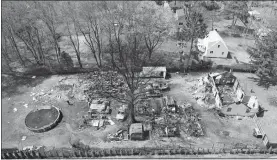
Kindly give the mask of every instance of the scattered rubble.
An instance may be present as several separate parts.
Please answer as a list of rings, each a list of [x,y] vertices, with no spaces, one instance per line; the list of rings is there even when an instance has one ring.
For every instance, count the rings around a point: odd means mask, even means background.
[[[27,108],[28,108],[28,104],[24,104],[24,107]]]
[[[128,140],[129,138],[128,131],[126,130],[121,129],[119,130],[115,133],[113,134],[109,133],[107,137],[108,140],[111,141],[117,141]]]

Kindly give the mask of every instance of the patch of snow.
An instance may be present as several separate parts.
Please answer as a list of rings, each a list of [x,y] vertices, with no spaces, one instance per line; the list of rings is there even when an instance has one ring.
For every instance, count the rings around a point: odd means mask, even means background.
[[[33,101],[39,101],[34,97],[33,97]]]
[[[13,112],[16,112],[17,110],[17,108],[15,108],[14,107]]]
[[[24,104],[24,107],[27,108],[28,108],[28,104]]]
[[[26,140],[27,136],[22,136],[22,139],[20,140],[25,141]]]

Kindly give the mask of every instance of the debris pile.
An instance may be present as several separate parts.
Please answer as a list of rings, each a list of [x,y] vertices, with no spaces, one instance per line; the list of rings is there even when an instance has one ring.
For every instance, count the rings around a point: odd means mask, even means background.
[[[120,96],[123,98],[127,95],[124,94],[128,91],[128,87],[127,85],[124,81],[122,77],[115,72],[111,71],[107,72],[104,72],[100,71],[102,72],[94,72],[88,77],[93,83],[90,84],[84,91],[85,94],[89,101],[93,99],[101,97],[105,97],[107,98],[113,95]]]
[[[190,107],[186,107],[182,110],[184,110],[184,115],[185,119],[184,123],[181,127],[181,128],[187,135],[196,137],[203,136],[204,134],[201,125],[199,121],[200,119],[199,115],[192,106],[188,106]]]
[[[107,136],[108,141],[118,141],[127,140],[129,139],[128,135],[128,131],[126,130],[121,129],[119,130],[115,133],[113,134],[109,133]]]
[[[158,135],[158,137],[168,137],[179,136],[181,131],[185,132],[188,136],[192,136],[196,137],[203,136],[204,134],[200,122],[199,124],[200,119],[199,115],[194,109],[191,104],[187,102],[180,106],[178,106],[176,101],[171,97],[166,97],[165,100],[165,105],[163,110],[161,116],[155,118],[154,124],[154,134]],[[177,109],[172,109],[172,107],[176,108]]]
[[[212,88],[213,88],[212,84],[209,80],[207,76],[203,77],[202,76],[199,80],[198,86],[194,85],[196,86],[191,87],[191,92],[193,92],[193,96],[196,100],[198,104],[202,107],[212,108],[216,107],[215,104],[215,98],[212,92]]]

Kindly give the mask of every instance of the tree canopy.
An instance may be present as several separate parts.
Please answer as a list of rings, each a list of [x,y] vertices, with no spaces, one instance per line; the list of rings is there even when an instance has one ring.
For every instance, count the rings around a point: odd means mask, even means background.
[[[256,46],[254,50],[250,53],[253,60],[251,61],[258,67],[257,74],[258,76],[263,77],[271,78],[272,77],[277,77],[277,32],[275,31],[271,31],[271,32],[266,35],[268,36],[262,37],[264,38],[258,37],[256,39]]]

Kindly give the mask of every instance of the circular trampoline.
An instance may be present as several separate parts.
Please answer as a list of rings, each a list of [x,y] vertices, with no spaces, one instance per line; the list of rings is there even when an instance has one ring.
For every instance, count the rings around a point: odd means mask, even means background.
[[[61,111],[57,108],[55,107],[45,106],[38,109],[34,110],[29,113],[26,117],[25,120],[25,124],[29,130],[33,131],[34,132],[44,132],[49,130],[57,126],[60,121],[61,121],[62,117]]]

